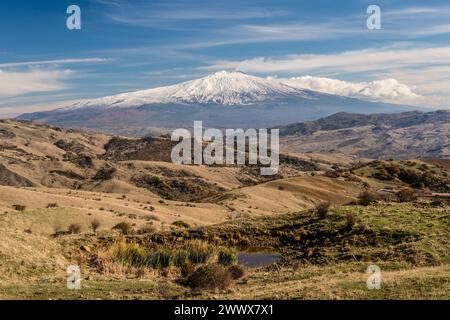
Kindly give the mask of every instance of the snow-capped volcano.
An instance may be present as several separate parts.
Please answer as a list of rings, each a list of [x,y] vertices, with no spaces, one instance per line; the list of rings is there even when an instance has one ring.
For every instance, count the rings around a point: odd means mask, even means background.
[[[55,110],[21,115],[19,119],[43,122],[64,126],[89,128],[116,134],[136,135],[140,136],[157,132],[161,129],[191,127],[195,121],[203,121],[204,127],[225,128],[267,128],[291,123],[317,119],[337,112],[364,113],[389,113],[408,110],[405,106],[395,105],[379,102],[373,102],[315,91],[281,79],[269,79],[248,75],[238,71],[230,72],[222,71],[205,77],[169,86],[120,94],[101,98],[81,101]]]
[[[150,104],[178,103],[193,104],[209,104],[234,105],[249,105],[285,96],[292,96],[308,98],[308,92],[300,88],[296,88],[273,79],[267,79],[249,75],[238,71],[220,71],[212,75],[174,85],[139,91],[126,93],[95,99],[81,101],[65,109],[100,106],[109,107],[129,107]]]

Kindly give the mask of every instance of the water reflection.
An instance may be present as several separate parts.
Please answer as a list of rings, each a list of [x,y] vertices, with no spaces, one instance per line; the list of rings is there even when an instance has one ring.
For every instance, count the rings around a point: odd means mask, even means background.
[[[281,259],[281,254],[274,252],[238,252],[237,257],[238,263],[244,266],[255,268],[260,267],[264,267],[273,264]]]

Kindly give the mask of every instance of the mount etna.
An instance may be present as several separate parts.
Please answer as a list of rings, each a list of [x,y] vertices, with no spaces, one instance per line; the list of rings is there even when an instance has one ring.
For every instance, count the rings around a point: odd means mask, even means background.
[[[120,94],[101,98],[80,101],[52,111],[23,114],[17,119],[30,120],[64,126],[98,130],[108,133],[140,136],[180,127],[192,127],[194,120],[201,120],[206,127],[229,128],[256,128],[269,127],[316,119],[342,111],[347,112],[368,114],[373,113],[388,113],[414,110],[410,107],[380,102],[374,102],[302,89],[289,81],[261,78],[236,71],[232,72],[221,71],[206,77],[170,86]]]

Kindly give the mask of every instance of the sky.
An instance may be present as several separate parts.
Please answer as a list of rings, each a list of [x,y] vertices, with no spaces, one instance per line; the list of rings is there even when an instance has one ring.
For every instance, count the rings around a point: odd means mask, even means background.
[[[256,0],[197,1],[163,0],[159,1],[149,0],[5,0],[0,2],[0,117],[56,108],[73,101],[178,83],[207,75],[222,70],[238,70],[258,76],[300,81],[305,87],[325,92],[360,97],[370,99],[435,108],[450,109],[450,3],[446,1],[380,1],[348,0],[344,1]],[[81,10],[81,30],[69,30],[66,25],[67,9],[71,5],[78,5]],[[381,10],[381,30],[368,30],[366,21],[370,14],[366,12],[369,5],[378,5]]]

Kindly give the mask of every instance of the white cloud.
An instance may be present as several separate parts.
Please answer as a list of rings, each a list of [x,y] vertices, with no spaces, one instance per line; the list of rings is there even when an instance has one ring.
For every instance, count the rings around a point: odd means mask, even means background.
[[[5,68],[18,67],[25,66],[46,65],[71,64],[78,63],[88,63],[103,62],[108,61],[108,59],[98,58],[82,58],[80,59],[62,59],[54,60],[32,61],[20,62],[6,63],[0,64],[0,68]]]
[[[417,36],[428,36],[435,35],[446,34],[450,33],[450,24],[439,24],[441,25],[430,26],[422,28],[422,29],[409,32],[408,35]]]
[[[357,98],[360,99],[386,101],[401,101],[407,99],[419,98],[419,95],[415,94],[408,86],[399,82],[395,79],[386,79],[369,82],[349,82],[335,79],[309,76],[302,76],[288,79],[278,79],[281,81],[295,87],[332,94]]]
[[[382,70],[386,68],[439,64],[448,65],[450,60],[450,47],[418,48],[402,48],[388,46],[390,47],[375,48],[342,52],[329,54],[305,54],[291,55],[280,58],[273,58],[259,57],[240,61],[234,60],[222,60],[212,61],[210,65],[202,68],[210,70],[237,69],[248,72],[302,72],[314,70],[318,70],[330,72],[344,72],[348,73],[357,72],[369,72]]]
[[[450,13],[450,6],[435,6],[431,7],[405,7],[400,9],[392,10],[388,10],[382,14],[386,15],[390,18],[400,18],[415,19],[421,17],[425,17],[448,16]]]
[[[206,66],[200,68],[206,70],[239,70],[250,73],[275,74],[308,73],[315,76],[351,77],[357,79],[372,81],[372,79],[396,79],[400,84],[393,81],[371,82],[371,86],[364,89],[358,94],[377,95],[390,94],[394,93],[399,97],[394,99],[396,102],[422,106],[431,106],[441,108],[450,108],[449,100],[445,98],[449,95],[450,81],[449,71],[450,67],[450,47],[446,46],[438,47],[419,47],[414,43],[400,43],[389,46],[325,54],[299,54],[273,58],[269,57],[259,57],[243,60],[224,60],[212,61]],[[419,96],[407,98],[409,92],[407,87]],[[349,86],[342,85],[341,90],[348,90]]]
[[[61,90],[67,87],[63,80],[69,77],[73,72],[69,70],[53,70],[31,69],[32,70],[17,72],[19,71],[12,71],[0,70],[0,97],[7,97],[23,95],[28,93],[47,92]]]
[[[187,30],[186,21],[201,21],[206,22],[211,21],[215,22],[219,20],[228,21],[263,19],[285,16],[288,12],[278,9],[266,9],[246,4],[242,2],[239,10],[232,10],[227,6],[222,4],[209,1],[194,3],[168,3],[164,2],[160,3],[152,1],[115,1],[95,0],[105,6],[105,16],[115,22],[135,26],[168,29],[179,29],[185,31]],[[183,26],[176,25],[183,23]]]
[[[396,104],[400,104],[427,108],[450,109],[448,90],[450,86],[450,76],[446,76],[445,82],[442,77],[442,82],[438,81],[435,74],[430,75],[431,70],[426,70],[420,71],[416,70],[402,74],[402,78],[409,80],[413,83],[417,83],[414,88],[421,88],[420,92],[425,92],[428,94],[420,94],[416,92],[409,86],[396,79],[390,78],[366,82],[350,82],[328,78],[308,76],[296,77],[280,80],[292,86],[305,89],[355,98],[364,100],[375,101],[379,101]],[[435,84],[430,79],[427,83],[427,79],[434,78]],[[447,67],[442,72],[449,71]],[[422,79],[419,83],[414,80]]]
[[[64,82],[76,72],[66,69],[59,69],[57,65],[87,63],[96,63],[108,61],[108,59],[98,58],[73,58],[71,59],[42,60],[36,61],[14,62],[0,64],[0,97],[15,97],[31,93],[51,92],[65,89],[69,86]],[[48,68],[49,65],[53,67]]]

